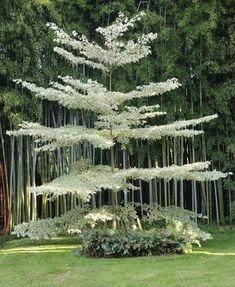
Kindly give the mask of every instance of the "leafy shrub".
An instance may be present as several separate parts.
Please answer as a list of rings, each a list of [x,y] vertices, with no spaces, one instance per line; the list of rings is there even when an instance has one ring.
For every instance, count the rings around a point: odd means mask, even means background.
[[[11,234],[16,236],[19,237],[28,237],[32,239],[44,239],[53,238],[61,234],[62,233],[62,229],[57,218],[53,219],[43,219],[35,221],[28,222],[23,222],[23,223],[16,226],[14,230]]]
[[[79,234],[83,240],[83,252],[86,256],[97,257],[114,257],[133,256],[156,255],[180,252],[188,252],[192,249],[192,245],[196,243],[200,246],[200,241],[211,239],[211,235],[199,229],[193,219],[196,215],[189,211],[176,207],[163,208],[158,206],[152,206],[146,205],[144,210],[145,215],[142,219],[142,225],[134,205],[130,204],[123,207],[116,207],[115,214],[111,213],[109,208],[105,207],[101,209],[85,210],[75,209],[68,212],[62,216],[51,219],[42,219],[34,222],[24,223],[16,226],[12,234],[23,237],[29,237],[32,239],[46,239],[51,238],[68,233]],[[115,229],[110,227],[114,227],[113,222],[115,222]]]
[[[83,212],[79,209],[74,209],[59,217],[43,219],[40,219],[36,221],[24,222],[15,226],[14,231],[10,234],[20,237],[28,237],[32,239],[45,239],[54,238],[60,235],[63,235],[67,233],[80,233],[83,225]]]
[[[69,211],[60,217],[51,218],[43,219],[39,219],[36,221],[24,222],[15,226],[14,231],[10,234],[20,237],[28,237],[32,239],[45,239],[54,238],[60,235],[71,234],[80,234],[83,229],[88,229],[96,227],[106,227],[107,222],[113,219],[114,215],[102,208],[102,209],[93,210],[91,213],[89,210],[73,209]]]
[[[82,234],[83,244],[83,254],[89,257],[118,257],[141,256],[160,255],[164,254],[177,253],[182,253],[187,244],[184,240],[184,238],[177,237],[171,234],[164,233],[160,233],[155,229],[150,230],[146,231],[142,231],[128,230],[127,233],[123,233],[119,230],[103,229],[91,229],[86,231]]]
[[[200,242],[201,241],[212,239],[212,237],[209,233],[203,231],[199,228],[194,220],[196,216],[200,218],[203,217],[191,211],[183,209],[179,207],[170,206],[165,208],[158,206],[153,206],[145,205],[145,215],[143,219],[143,225],[145,229],[149,229],[153,228],[164,229],[169,233],[167,234],[172,234],[175,236],[179,236],[184,237],[186,243],[187,241],[187,246],[186,250],[189,251],[192,249],[192,245],[196,244],[201,247]]]

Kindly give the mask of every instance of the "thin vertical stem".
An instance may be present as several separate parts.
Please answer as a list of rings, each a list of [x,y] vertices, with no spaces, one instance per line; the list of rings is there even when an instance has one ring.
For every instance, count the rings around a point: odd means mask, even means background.
[[[219,214],[219,210],[218,197],[218,193],[216,183],[216,181],[213,181],[214,187],[215,203],[216,214],[216,218],[217,226],[219,226],[220,221]]]
[[[115,161],[114,148],[112,145],[111,150],[111,167],[112,173],[114,173],[115,165]],[[115,200],[116,202],[115,192],[116,191],[112,190],[112,197],[111,195],[112,207],[114,213],[115,207]],[[109,77],[109,90],[111,93],[112,89],[112,70],[110,70]],[[110,124],[110,135],[113,140],[113,135],[112,124]]]
[[[126,163],[126,151],[127,153],[126,149],[123,149],[122,156],[123,154],[123,169],[126,169],[127,168]],[[124,203],[126,206],[127,202],[127,190],[124,190]]]
[[[229,180],[228,178],[229,182],[229,187],[228,194],[228,198],[229,204],[228,202],[229,210],[229,220],[231,224],[232,222],[232,209],[231,200],[232,202],[231,197],[231,183],[230,174],[229,176]]]
[[[6,158],[5,143],[3,134],[3,130],[1,120],[0,123],[0,130],[1,146],[2,148],[3,162],[5,172],[6,186],[6,190],[10,189],[9,188],[8,179],[8,170]]]
[[[198,211],[197,196],[196,183],[194,179],[192,182],[192,194],[194,205],[194,211],[197,215]],[[192,139],[192,161],[194,164],[195,160],[195,147],[194,136]],[[196,214],[195,218],[196,224],[197,222],[197,216]]]
[[[175,179],[173,180],[174,192],[174,205],[177,206],[178,204],[178,200],[177,185],[177,180]],[[175,136],[174,141],[174,164],[177,165],[177,140]]]
[[[184,208],[184,192],[183,185],[183,181],[181,178],[180,183],[180,207],[183,208]],[[180,162],[181,166],[183,165],[184,155],[184,140],[182,136],[180,139],[181,146],[180,147]]]
[[[163,163],[163,167],[167,166],[166,165],[166,150],[165,137],[163,137],[162,142],[162,151]],[[168,204],[167,199],[167,183],[165,179],[163,179],[164,185],[164,205],[166,208]]]
[[[149,199],[150,205],[153,205],[153,191],[152,184],[152,180],[150,180],[149,183]],[[148,145],[148,168],[151,168],[152,167],[150,155],[150,150]]]

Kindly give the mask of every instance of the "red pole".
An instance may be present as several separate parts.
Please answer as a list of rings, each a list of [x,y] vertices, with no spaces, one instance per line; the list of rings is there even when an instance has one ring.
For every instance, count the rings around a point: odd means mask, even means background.
[[[5,233],[7,229],[7,222],[6,205],[6,193],[5,182],[4,171],[2,162],[0,162],[0,174],[2,181],[2,197],[3,209],[2,213],[3,211],[3,233]]]

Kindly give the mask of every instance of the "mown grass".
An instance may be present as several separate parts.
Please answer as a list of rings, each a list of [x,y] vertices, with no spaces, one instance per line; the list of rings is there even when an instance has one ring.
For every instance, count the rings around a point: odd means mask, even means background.
[[[73,257],[71,250],[77,247],[78,243],[76,237],[66,238],[61,238],[51,241],[32,241],[28,239],[13,240],[6,243],[0,251],[0,287],[75,287],[122,287],[126,286],[133,287],[166,287],[192,287],[196,286],[205,287],[235,287],[235,229],[230,230],[215,232],[213,240],[205,242],[201,248],[194,248],[193,254],[181,255],[162,256],[116,259],[90,259],[82,257]]]

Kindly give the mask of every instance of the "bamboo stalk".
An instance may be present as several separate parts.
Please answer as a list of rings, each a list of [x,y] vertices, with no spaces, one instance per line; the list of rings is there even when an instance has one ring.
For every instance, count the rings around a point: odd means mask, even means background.
[[[180,139],[180,164],[183,165],[184,157],[184,148],[183,143],[184,145],[184,140],[182,136]],[[184,208],[184,193],[183,184],[183,180],[180,180],[180,207],[183,208]]]
[[[32,186],[35,187],[36,185],[36,164],[37,160],[35,148],[36,148],[36,145],[34,139],[32,141],[32,172],[31,176],[32,180]],[[33,193],[31,195],[32,208],[31,209],[31,220],[36,220],[37,218],[37,200],[36,195],[37,194]]]
[[[209,187],[209,183],[206,182],[205,184],[206,188],[206,196],[207,200],[206,203],[206,207],[207,223],[209,226],[210,222],[210,200]]]
[[[162,188],[161,179],[158,180],[159,190],[159,204],[161,207],[162,203]]]
[[[231,225],[232,222],[232,203],[231,205],[232,200],[231,197],[232,199],[231,194],[231,179],[229,174],[229,180],[228,178],[229,182],[228,197],[229,204],[228,202],[229,210],[229,221]]]
[[[110,150],[111,154],[111,165],[112,173],[114,173],[115,166],[115,162],[114,147],[112,146]],[[112,189],[111,200],[113,212],[115,211],[115,204],[116,198],[114,189],[113,191]],[[112,89],[112,69],[109,74],[109,90],[111,93]],[[112,126],[110,123],[110,137],[113,138]],[[113,223],[114,225],[114,222]]]
[[[216,218],[217,226],[221,225],[220,224],[219,211],[218,197],[218,193],[216,183],[216,181],[213,181],[214,187],[215,202]]]
[[[196,182],[194,181],[192,181],[192,193],[194,205],[194,211],[197,215],[198,212],[198,208],[197,195]],[[195,162],[195,145],[194,136],[192,139],[192,162]],[[197,224],[197,216],[195,216],[195,221]]]
[[[127,154],[125,153],[127,153],[126,149],[123,149],[122,153],[123,157],[123,169],[126,169],[127,168],[127,164],[126,160]],[[127,205],[128,198],[127,195],[127,190],[124,190],[124,205]]]
[[[217,183],[218,187],[218,193],[219,207],[220,221],[223,225],[224,223],[224,202],[223,195],[222,184],[222,180],[220,179],[219,178]]]
[[[153,191],[152,184],[152,180],[150,180],[149,183],[149,201],[150,205],[153,205]],[[150,150],[148,145],[148,168],[152,168],[151,160],[150,155]]]
[[[4,180],[5,186],[5,188],[4,188],[6,195],[6,206],[7,216],[5,224],[6,231],[7,230],[11,229],[11,220],[12,204],[11,200],[12,196],[12,189],[11,191],[9,186],[8,169],[7,161],[6,157],[5,144],[3,133],[3,129],[1,121],[0,122],[0,140],[2,148],[3,160],[3,166],[5,181]]]
[[[154,181],[155,197],[155,205],[159,205],[158,190],[157,178],[155,178]]]
[[[166,158],[167,166],[170,166],[170,150],[169,137],[166,136]],[[168,205],[169,205],[173,204],[170,202],[172,201],[171,194],[171,185],[170,181],[167,182],[168,200]]]
[[[27,135],[26,142],[26,180],[25,197],[25,205],[26,221],[28,222],[30,219],[30,214],[31,208],[30,203],[30,194],[29,190],[30,186],[30,151],[30,145],[29,141],[30,141],[29,137]]]
[[[10,170],[9,187],[8,206],[8,229],[11,229],[14,225],[14,218],[15,210],[13,204],[14,200],[13,199],[15,187],[15,163],[14,159],[15,143],[15,137],[11,137],[10,139],[11,143],[11,161]]]
[[[5,172],[6,186],[6,190],[7,192],[9,188],[8,177],[8,169],[6,157],[5,144],[3,133],[3,129],[1,121],[0,122],[0,137],[2,149],[3,163],[4,168]]]
[[[16,199],[16,224],[18,224],[22,222],[22,218],[24,220],[22,213],[22,207],[24,203],[23,186],[22,179],[23,181],[23,175],[22,158],[23,140],[22,135],[18,140],[18,146],[17,144],[18,150],[18,156],[17,175],[17,185],[16,192],[17,190]]]
[[[173,180],[174,196],[174,205],[177,206],[178,206],[178,199],[177,184],[177,180],[175,179]],[[174,141],[174,164],[177,164],[177,139],[175,136]]]
[[[167,166],[166,165],[166,148],[165,137],[163,137],[162,142],[162,151],[163,163],[163,167]],[[167,183],[165,179],[163,180],[164,184],[164,205],[166,208],[168,204],[167,199]]]
[[[139,192],[140,207],[141,209],[141,215],[143,218],[143,196],[142,181],[141,179],[138,180]],[[139,169],[141,167],[140,158],[139,147],[140,149],[138,140],[136,140],[137,157],[137,164]]]

